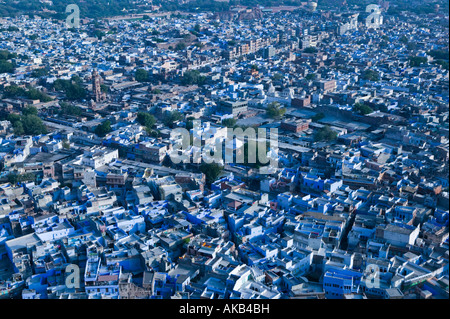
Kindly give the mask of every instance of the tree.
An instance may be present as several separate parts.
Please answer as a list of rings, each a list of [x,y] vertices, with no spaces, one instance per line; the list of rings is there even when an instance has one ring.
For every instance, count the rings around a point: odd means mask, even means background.
[[[417,43],[413,42],[408,42],[407,45],[407,49],[411,51],[411,50],[415,50],[417,47]]]
[[[318,49],[314,47],[307,47],[309,48],[305,48],[303,51],[303,52],[308,53],[314,53],[318,52]]]
[[[0,60],[7,60],[17,57],[17,54],[9,52],[8,50],[0,50]]]
[[[96,36],[100,41],[105,35],[106,34],[102,31],[97,29],[95,30],[94,31],[94,36]]]
[[[13,73],[14,71],[14,64],[8,61],[6,61],[10,59],[15,57],[17,56],[13,53],[8,52],[10,51],[4,50],[0,50],[0,74],[3,73]]]
[[[12,63],[5,61],[1,61],[0,59],[0,74],[3,73],[14,73],[14,67]]]
[[[362,77],[363,80],[373,81],[374,82],[379,81],[379,73],[377,71],[368,69],[363,72]]]
[[[449,59],[449,50],[432,50],[426,53],[436,59],[450,60]]]
[[[82,86],[82,80],[78,76],[74,76],[69,80],[65,80],[59,79],[54,81],[53,86],[53,88],[57,91],[63,91],[66,95],[66,97],[70,100],[75,100],[82,99],[86,98],[87,94],[85,89]]]
[[[23,116],[21,121],[26,135],[36,135],[45,134],[47,133],[47,129],[40,118],[36,115],[25,115],[27,116]]]
[[[40,68],[32,71],[30,76],[34,78],[39,78],[41,77],[46,76],[50,73],[49,72],[48,68]]]
[[[62,115],[70,115],[77,116],[81,115],[83,110],[79,107],[65,102],[60,102],[60,109],[59,113]]]
[[[250,149],[249,146],[250,146],[249,142],[245,142],[243,147],[244,149],[244,165],[247,166],[254,168],[259,168],[262,166],[268,165],[270,163],[261,163],[258,155],[260,151],[259,148],[261,147],[261,143],[256,143],[256,147],[254,149]],[[266,140],[265,147],[265,152],[269,151],[270,147],[270,142]]]
[[[16,114],[9,114],[6,120],[10,121],[13,127],[14,133],[16,136],[29,135],[34,135],[45,134],[47,133],[47,129],[40,118],[37,115],[37,109],[31,106],[27,106],[27,107],[23,109],[21,116]]]
[[[356,103],[353,107],[353,111],[359,114],[364,115],[369,114],[373,112],[373,109],[367,105],[362,103]]]
[[[3,90],[4,97],[9,98],[13,98],[22,96],[26,96],[26,90],[23,88],[18,86],[18,85],[12,84],[14,85],[10,85],[4,88],[4,92]]]
[[[402,44],[407,44],[409,41],[408,37],[406,35],[402,35],[399,39],[399,42],[404,43]]]
[[[193,123],[194,125],[193,121],[196,119],[194,117],[190,116],[188,117],[187,117],[185,121],[186,121],[186,126],[184,127],[188,130],[194,129],[193,128]]]
[[[317,75],[314,73],[308,73],[305,77],[306,80],[313,80],[315,79]]]
[[[206,79],[206,77],[201,75],[199,71],[197,70],[187,70],[183,75],[181,82],[184,85],[191,85],[195,84],[200,86],[204,84]]]
[[[109,89],[109,87],[107,85],[103,84],[101,84],[100,87],[102,92],[104,93],[108,93]]]
[[[175,122],[183,120],[183,115],[178,111],[174,111],[170,112],[167,112],[166,115],[163,120],[163,123],[167,126],[171,128],[173,128]]]
[[[111,122],[108,120],[105,121],[97,126],[95,129],[94,133],[100,137],[103,137],[110,132],[111,132]]]
[[[232,118],[228,118],[230,119],[225,119],[222,121],[222,125],[223,125],[229,128],[234,128],[236,124],[236,119]]]
[[[25,134],[25,133],[22,122],[21,121],[17,121],[12,124],[13,126],[13,130],[15,135],[17,136],[21,136]]]
[[[283,75],[280,73],[276,73],[272,76],[272,80],[275,81],[281,81],[283,79]]]
[[[320,112],[321,113],[318,113],[311,117],[311,119],[313,122],[317,122],[324,118],[325,116],[325,114]]]
[[[178,42],[175,47],[175,51],[180,51],[185,49],[186,48],[186,44],[183,42]]]
[[[328,126],[324,126],[318,130],[314,136],[314,140],[318,142],[323,142],[321,141],[328,142],[334,140],[337,138],[337,133]]]
[[[20,122],[21,119],[20,115],[14,113],[10,113],[9,115],[8,113],[7,120],[10,121],[14,126],[14,123],[19,122]]]
[[[434,60],[433,64],[440,65],[443,69],[448,70],[449,70],[449,63],[450,62],[446,61],[440,59],[435,61]]]
[[[414,56],[410,56],[409,58],[410,66],[413,67],[418,67],[427,62],[427,58],[425,57]]]
[[[135,77],[136,81],[141,82],[147,82],[149,77],[149,72],[144,69],[137,69],[135,73]]]
[[[25,116],[32,115],[37,115],[38,113],[38,111],[36,107],[32,106],[27,106],[22,110],[22,114]]]
[[[70,142],[67,140],[63,140],[62,143],[62,147],[65,149],[70,149]]]
[[[48,102],[52,100],[52,98],[46,94],[39,90],[35,88],[29,88],[26,92],[25,90],[25,94],[28,99],[34,100],[38,100],[42,102]]]
[[[144,112],[139,112],[137,113],[137,117],[136,119],[138,123],[146,127],[151,129],[156,122],[156,120],[154,116],[148,113]]]
[[[214,163],[205,163],[203,162],[200,166],[200,171],[205,174],[206,180],[209,184],[210,183],[214,182],[221,173],[223,169],[223,167],[217,163],[213,162]]]
[[[85,89],[78,84],[74,83],[72,85],[71,83],[65,92],[66,93],[66,97],[70,100],[77,100],[86,98],[87,94]]]
[[[280,106],[280,104],[276,102],[272,102],[267,106],[266,115],[272,118],[277,119],[281,118],[285,113],[286,112],[286,108]]]

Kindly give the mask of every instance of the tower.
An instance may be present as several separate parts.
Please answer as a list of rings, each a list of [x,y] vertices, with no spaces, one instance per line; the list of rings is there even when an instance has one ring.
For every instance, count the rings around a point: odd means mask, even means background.
[[[105,99],[105,95],[101,90],[101,78],[97,71],[95,69],[92,74],[92,84],[94,101],[96,102],[100,102],[104,100]]]

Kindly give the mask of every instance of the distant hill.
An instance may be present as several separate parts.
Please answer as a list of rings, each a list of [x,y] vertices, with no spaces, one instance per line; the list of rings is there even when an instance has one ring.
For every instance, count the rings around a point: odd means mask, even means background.
[[[80,10],[80,17],[95,18],[107,17],[129,13],[141,13],[147,10],[151,10],[152,5],[161,6],[161,11],[174,11],[178,10],[190,12],[203,11],[209,11],[213,12],[226,11],[232,7],[237,5],[252,6],[258,6],[299,5],[306,0],[232,0],[228,1],[200,0],[185,0],[183,1],[175,0],[105,0],[17,0],[0,0],[0,16],[5,17],[10,17],[22,15],[38,15],[44,17],[49,17],[59,19],[64,19],[67,15],[64,10],[68,4],[75,4],[79,6]]]
[[[279,6],[298,6],[308,1],[306,0],[198,0],[90,0],[0,0],[0,17],[16,16],[25,14],[30,15],[36,15],[58,19],[65,19],[67,16],[65,9],[68,4],[75,4],[80,7],[80,18],[100,18],[127,14],[132,13],[140,13],[151,10],[153,5],[160,6],[160,11],[170,11],[201,12],[199,11],[222,12],[227,11],[236,5],[240,5],[253,7],[258,5],[266,7]],[[410,11],[424,14],[439,11],[448,13],[448,0],[393,0],[389,1],[367,0],[315,0],[318,4],[318,9],[328,10],[329,9],[363,8],[370,3],[388,3],[386,9],[389,8],[389,13],[397,14],[401,11]]]
[[[22,15],[38,15],[44,17],[49,17],[58,19],[62,19],[66,17],[65,9],[68,4],[75,4],[80,7],[80,17],[97,18],[124,14],[124,9],[130,12],[149,10],[151,6],[144,4],[148,1],[143,1],[139,4],[134,3],[140,1],[120,0],[42,0],[8,0],[4,1],[0,0],[0,16],[5,17],[10,16],[10,17]]]

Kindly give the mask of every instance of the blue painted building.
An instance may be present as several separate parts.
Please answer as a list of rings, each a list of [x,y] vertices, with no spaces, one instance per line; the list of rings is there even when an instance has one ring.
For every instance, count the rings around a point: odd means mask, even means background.
[[[323,289],[324,289],[326,298],[331,299],[342,299],[344,294],[358,293],[360,285],[362,274],[358,272],[347,269],[330,269],[324,274],[323,283]]]

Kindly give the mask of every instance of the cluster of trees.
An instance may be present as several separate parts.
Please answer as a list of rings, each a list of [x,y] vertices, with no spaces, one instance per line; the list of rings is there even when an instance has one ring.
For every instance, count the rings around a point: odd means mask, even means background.
[[[388,15],[400,15],[404,11],[405,11],[419,15],[424,15],[429,14],[435,12],[435,7],[433,6],[437,3],[440,4],[441,12],[448,12],[448,1],[436,1],[430,2],[432,1],[408,0],[398,0],[395,4],[390,6],[386,13]]]
[[[0,28],[0,32],[6,32],[4,31],[10,32],[19,31],[19,28],[14,26],[10,26],[7,28]]]
[[[43,92],[37,89],[32,87],[26,88],[20,87],[14,84],[6,87],[3,90],[3,96],[6,98],[13,98],[22,97],[33,100],[38,100],[42,102],[48,102],[52,100],[50,96]]]
[[[215,162],[211,163],[202,162],[202,163],[199,168],[202,173],[205,174],[206,181],[207,183],[211,183],[213,182],[219,177],[223,170],[223,168],[220,164],[216,163]]]
[[[71,100],[75,100],[84,99],[87,97],[87,93],[82,84],[83,83],[82,79],[78,76],[74,75],[70,80],[59,79],[55,81],[54,80],[53,87],[56,91],[61,91],[65,93],[67,99]]]
[[[34,181],[35,179],[35,175],[31,173],[18,174],[16,173],[11,173],[7,175],[7,178],[8,182],[14,185],[15,185],[18,183],[30,181]]]
[[[337,137],[337,132],[333,130],[328,126],[324,126],[316,132],[314,136],[314,140],[317,142],[327,142],[335,140]]]
[[[305,77],[306,80],[315,80],[317,76],[315,73],[308,73]]]
[[[22,115],[12,113],[7,116],[7,120],[11,122],[14,130],[14,134],[18,136],[27,135],[38,135],[47,133],[47,128],[43,123],[40,117],[38,117],[38,112],[36,108],[32,106],[26,106],[22,111]]]
[[[362,73],[362,79],[365,80],[371,81],[375,82],[380,80],[379,73],[377,71],[368,69]]]
[[[317,53],[318,51],[318,49],[314,47],[308,47],[304,49],[303,52],[306,53]]]
[[[353,111],[361,115],[364,115],[369,114],[373,112],[373,109],[369,106],[363,103],[355,103],[355,105],[353,107]]]
[[[36,69],[31,72],[31,77],[36,78],[44,77],[45,76],[49,75],[49,69],[45,67],[43,68]]]
[[[243,165],[253,168],[260,168],[261,166],[265,166],[269,164],[269,162],[265,163],[260,162],[258,154],[260,145],[260,143],[256,143],[256,147],[253,149],[251,149],[249,143],[245,142],[243,148],[244,146],[244,161]],[[270,143],[271,142],[267,141],[265,147],[266,154],[269,151],[270,147]]]
[[[146,112],[139,112],[138,111],[136,120],[137,120],[139,124],[148,128],[152,128],[156,122],[156,121],[155,117],[151,114]]]
[[[311,119],[313,122],[317,122],[324,118],[325,116],[325,114],[321,112],[318,112],[320,113],[316,113],[313,117],[312,115]]]
[[[236,121],[237,123],[236,119],[232,118],[228,118],[230,119],[225,119],[221,121],[222,125],[223,125],[229,128],[234,128],[236,125]]]
[[[425,57],[414,56],[410,56],[409,58],[409,62],[411,67],[418,67],[425,63],[427,63],[427,58]]]
[[[165,125],[171,128],[174,128],[176,122],[184,120],[183,114],[178,111],[169,111],[164,115],[163,122]]]
[[[135,80],[139,82],[149,82],[150,80],[149,72],[147,70],[143,69],[137,69],[135,73]]]
[[[106,136],[108,133],[112,131],[111,124],[112,123],[108,120],[106,120],[97,126],[96,127],[94,132],[97,136],[102,137]]]
[[[426,53],[436,59],[440,59],[447,60],[449,59],[449,50],[432,50]]]
[[[284,116],[285,112],[286,112],[286,108],[280,106],[280,104],[276,102],[272,102],[268,104],[266,111],[266,115],[271,118],[275,119],[279,119]]]
[[[70,104],[65,102],[60,102],[60,109],[59,114],[62,115],[80,116],[82,114],[83,110],[83,109],[75,105]]]
[[[441,65],[443,69],[449,70],[449,51],[447,50],[432,50],[426,53],[431,56],[436,60],[432,63],[436,64]]]
[[[197,85],[201,86],[205,84],[206,78],[205,76],[201,75],[201,73],[197,70],[189,70],[184,73],[182,79],[181,77],[181,81],[182,85]]]
[[[145,127],[147,132],[150,136],[156,137],[160,134],[159,133],[158,131],[153,129],[153,125],[154,126],[156,122],[156,118],[151,114],[146,112],[138,112],[137,115],[136,119],[138,123]]]
[[[14,53],[10,53],[9,51],[5,50],[0,50],[0,74],[3,73],[13,73],[15,68],[15,64],[14,63],[9,61],[11,59],[16,57],[18,56]]]

